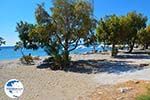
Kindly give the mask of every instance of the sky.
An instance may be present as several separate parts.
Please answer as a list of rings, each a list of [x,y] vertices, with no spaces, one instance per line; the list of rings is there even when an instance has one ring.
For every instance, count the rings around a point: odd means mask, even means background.
[[[6,42],[6,46],[13,46],[18,40],[19,42],[18,34],[16,31],[16,23],[22,20],[22,21],[26,21],[30,23],[36,23],[34,15],[35,9],[38,6],[36,5],[44,2],[45,3],[45,7],[47,11],[51,11],[49,9],[52,5],[51,0],[0,0],[0,37],[2,37],[4,38]],[[150,18],[150,7],[149,9],[150,0],[94,0],[94,14],[97,19],[101,19],[100,18],[105,16],[106,15],[116,14],[117,15],[124,15],[129,12],[134,11],[136,11],[143,14],[149,18]]]

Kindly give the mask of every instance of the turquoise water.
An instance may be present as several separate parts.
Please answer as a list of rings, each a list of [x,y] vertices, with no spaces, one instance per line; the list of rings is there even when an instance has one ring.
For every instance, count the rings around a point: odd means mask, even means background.
[[[14,51],[14,47],[1,47],[0,50],[0,60],[10,60],[15,59],[23,57],[22,56],[21,52],[18,50],[19,51]],[[25,55],[28,55],[30,53],[34,56],[45,56],[46,54],[44,50],[43,49],[39,49],[35,51],[31,50],[24,49],[23,51]]]
[[[19,51],[14,51],[14,47],[12,46],[8,46],[10,47],[0,47],[0,60],[9,60],[21,58],[22,56],[21,52],[18,50]],[[35,51],[31,50],[24,49],[23,51],[25,55],[28,55],[30,52],[32,56],[46,56],[47,55],[45,51],[43,49],[33,50]],[[72,51],[71,54],[82,54],[86,52],[91,52],[89,51],[93,50],[93,47],[86,47],[82,45],[79,46],[75,49],[77,50]],[[102,50],[101,46],[96,46],[96,50],[101,51],[102,51]],[[111,48],[106,48],[109,49]]]

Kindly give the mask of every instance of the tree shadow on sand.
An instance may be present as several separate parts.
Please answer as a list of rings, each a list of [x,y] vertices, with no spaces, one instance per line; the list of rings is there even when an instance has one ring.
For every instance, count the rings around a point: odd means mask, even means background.
[[[143,69],[143,67],[141,67],[138,65],[129,64],[127,63],[131,63],[133,62],[125,61],[115,61],[107,60],[103,59],[105,60],[85,60],[73,61],[71,62],[71,66],[69,67],[65,67],[65,69],[62,69],[67,72],[83,73],[88,74],[92,74],[93,72],[93,74],[105,72],[110,73],[120,74],[124,72],[132,72]],[[36,67],[41,69],[45,68],[50,68],[48,64],[43,64]]]
[[[126,54],[118,55],[114,58],[125,59],[150,59],[150,56],[146,55],[148,54],[144,54],[140,53],[142,54],[133,53],[132,54],[128,55],[130,54]]]

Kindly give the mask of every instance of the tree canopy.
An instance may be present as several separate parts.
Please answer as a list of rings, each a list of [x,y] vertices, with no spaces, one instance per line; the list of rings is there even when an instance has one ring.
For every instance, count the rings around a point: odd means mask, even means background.
[[[138,43],[143,45],[144,48],[142,49],[148,49],[148,47],[150,44],[150,26],[149,25],[145,28],[141,29],[138,33]]]
[[[22,40],[25,45],[27,48],[26,44],[35,45],[38,47],[40,47],[44,48],[47,53],[52,57],[55,63],[56,69],[62,69],[62,66],[66,66],[69,65],[69,53],[77,47],[81,39],[82,39],[86,42],[92,35],[94,30],[96,26],[95,21],[92,15],[92,7],[90,3],[86,1],[72,0],[53,0],[53,7],[50,8],[51,12],[47,12],[44,7],[43,5],[38,5],[35,12],[36,24],[32,25],[31,25],[27,23],[20,22],[22,23],[18,24],[19,29],[17,29],[20,35],[20,39]],[[19,28],[22,27],[24,28]]]
[[[97,29],[97,37],[100,42],[103,42],[108,44],[112,44],[112,56],[115,56],[114,51],[115,53],[115,45],[120,43],[121,39],[121,30],[120,17],[119,17],[115,15],[110,15],[112,16],[107,16],[101,19],[99,22]]]
[[[97,34],[96,35],[99,41],[99,42],[103,42],[108,44],[112,44],[112,56],[116,56],[115,55],[114,51],[116,51],[115,45],[119,45],[120,44],[125,45],[123,44],[128,44],[130,48],[129,52],[132,52],[134,45],[137,39],[137,35],[138,33],[141,29],[146,27],[146,25],[147,17],[142,15],[141,13],[131,12],[130,12],[126,14],[128,15],[122,16],[117,16],[115,15],[107,16],[103,18],[101,18],[98,24],[98,26],[96,30]]]
[[[19,35],[20,41],[15,44],[17,45],[22,43],[22,45],[24,48],[31,49],[37,49],[38,48],[36,44],[34,44],[34,43],[30,37],[29,38],[29,34],[32,28],[34,27],[33,24],[30,24],[26,22],[20,21],[21,22],[17,23],[16,30],[17,33],[18,31]]]
[[[128,28],[126,29],[127,35],[126,39],[128,39],[126,41],[130,48],[129,52],[132,52],[134,45],[137,39],[137,35],[138,31],[142,30],[141,29],[146,27],[146,25],[147,17],[140,13],[133,12],[129,12],[126,16],[127,21],[128,25],[127,23]]]

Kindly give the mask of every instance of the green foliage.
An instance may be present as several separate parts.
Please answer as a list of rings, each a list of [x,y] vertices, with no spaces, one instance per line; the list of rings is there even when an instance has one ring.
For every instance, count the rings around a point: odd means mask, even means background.
[[[35,63],[34,62],[32,56],[28,55],[30,56],[27,56],[23,53],[24,45],[20,40],[18,43],[17,41],[14,49],[15,51],[20,50],[20,51],[22,54],[22,58],[19,60],[24,64],[30,65]]]
[[[146,26],[147,17],[142,15],[141,13],[131,12],[130,11],[127,15],[123,16],[117,16],[115,15],[107,16],[103,18],[101,18],[98,24],[98,26],[96,30],[96,34],[97,38],[100,43],[103,42],[105,44],[112,44],[112,56],[113,56],[117,55],[114,53],[116,48],[115,45],[123,45],[128,44],[130,48],[129,52],[132,52],[135,42],[137,42],[137,35],[140,30]]]
[[[127,27],[128,25],[127,33],[128,31],[126,39],[127,37],[127,40],[126,41],[130,48],[129,52],[132,52],[134,45],[137,40],[137,36],[138,32],[139,31],[143,28],[147,27],[146,26],[147,17],[145,16],[143,16],[143,14],[135,12],[129,12],[126,16],[125,18],[127,19],[127,24],[128,22]]]
[[[106,43],[118,43],[117,37],[119,39],[121,39],[117,36],[119,35],[120,37],[120,18],[119,17],[115,15],[110,15],[112,16],[107,16],[101,19],[99,22],[97,29],[97,36],[99,41],[101,42],[102,41],[106,41]]]
[[[22,56],[25,56],[23,52],[24,45],[23,44],[20,40],[19,42],[16,42],[16,44],[14,48],[15,51],[20,50],[22,54]]]
[[[24,64],[31,65],[35,64],[34,63],[32,56],[24,56],[19,60]]]
[[[149,47],[150,43],[150,26],[145,27],[147,28],[141,29],[138,33],[138,42],[143,45],[146,50],[148,45]]]
[[[0,39],[0,46],[3,44],[5,44],[5,42],[3,38],[1,36]]]
[[[117,15],[113,15],[111,16],[107,16],[101,19],[99,22],[97,29],[97,33],[96,35],[99,41],[100,42],[104,41],[103,42],[108,44],[112,44],[112,56],[116,56],[117,52],[116,51],[115,53],[116,49],[115,45],[120,43],[121,39],[121,30],[120,17],[116,16]]]
[[[36,44],[33,44],[35,43],[31,40],[33,39],[29,37],[29,33],[34,26],[31,24],[26,23],[28,22],[19,21],[21,22],[17,23],[16,30],[17,33],[18,31],[20,40],[22,42],[22,46],[25,48],[30,49],[37,49],[38,48]]]
[[[93,10],[91,5],[90,3],[86,1],[72,0],[53,0],[53,7],[50,8],[51,12],[49,13],[45,10],[44,5],[38,5],[35,12],[36,24],[34,25],[29,24],[25,22],[26,23],[21,22],[18,25],[17,31],[19,32],[20,36],[19,36],[24,45],[24,47],[28,48],[28,46],[33,45],[36,47],[40,47],[44,48],[48,55],[49,55],[53,58],[54,66],[59,66],[58,69],[62,69],[64,67],[68,66],[70,60],[69,53],[77,47],[81,39],[90,44],[94,39],[92,38],[89,42],[90,37],[94,35],[93,30],[95,29],[96,25],[92,15]]]
[[[23,43],[20,41],[18,43],[17,41],[14,49],[16,51],[20,49],[23,49],[24,47]]]

